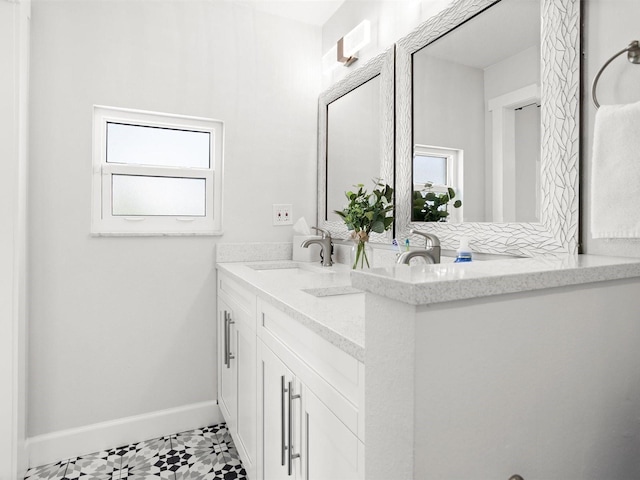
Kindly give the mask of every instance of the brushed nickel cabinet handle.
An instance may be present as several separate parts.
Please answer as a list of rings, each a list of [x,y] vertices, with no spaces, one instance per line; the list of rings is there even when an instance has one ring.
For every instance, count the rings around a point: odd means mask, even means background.
[[[235,323],[232,319],[231,314],[232,313],[228,313],[228,317],[226,323],[225,339],[226,351],[226,357],[225,361],[227,368],[230,368],[230,360],[235,358],[235,357],[230,350],[230,344],[231,340],[230,333],[230,326]]]
[[[292,467],[293,460],[300,457],[300,454],[293,454],[293,446],[292,442],[293,432],[293,421],[292,404],[293,400],[302,398],[300,394],[293,395],[292,382],[288,382],[288,405],[289,409],[288,414],[288,475],[291,476],[293,471],[293,465]]]
[[[281,465],[285,467],[286,461],[286,454],[287,448],[285,434],[285,395],[288,391],[285,385],[285,377],[283,374],[281,377]]]
[[[225,309],[224,314],[224,341],[223,339],[224,345],[224,363],[227,368],[229,368],[228,361],[228,338],[227,334],[228,330],[228,313]]]

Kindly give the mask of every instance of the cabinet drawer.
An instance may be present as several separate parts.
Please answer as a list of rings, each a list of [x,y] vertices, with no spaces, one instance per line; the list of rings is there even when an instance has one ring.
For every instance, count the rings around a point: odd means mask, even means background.
[[[229,301],[234,303],[236,307],[242,308],[245,312],[253,317],[256,311],[256,295],[252,293],[238,282],[234,280],[227,275],[218,271],[218,294],[224,297]]]

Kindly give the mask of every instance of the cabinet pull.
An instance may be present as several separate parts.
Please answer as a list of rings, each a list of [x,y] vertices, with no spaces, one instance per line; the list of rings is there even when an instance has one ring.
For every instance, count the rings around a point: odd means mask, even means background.
[[[225,309],[224,314],[224,341],[223,339],[224,347],[224,363],[227,368],[229,368],[228,359],[228,338],[227,334],[228,330],[228,313]]]
[[[288,382],[288,405],[289,409],[288,414],[288,475],[291,476],[293,471],[293,467],[292,464],[293,460],[300,457],[300,454],[293,454],[293,446],[292,442],[293,432],[293,423],[292,402],[293,400],[302,398],[300,394],[293,395],[292,382]]]
[[[285,467],[286,461],[286,452],[287,448],[285,438],[285,395],[288,391],[285,385],[285,378],[284,374],[281,378],[281,465]]]
[[[226,326],[225,335],[225,347],[226,345],[225,354],[225,363],[228,369],[230,367],[230,360],[235,358],[233,354],[231,353],[230,348],[230,326],[235,323],[231,317],[231,313],[229,313],[226,319],[225,328]]]

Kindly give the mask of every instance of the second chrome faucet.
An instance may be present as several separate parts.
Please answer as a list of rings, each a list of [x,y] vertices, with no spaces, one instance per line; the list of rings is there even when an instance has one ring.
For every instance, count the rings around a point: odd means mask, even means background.
[[[436,235],[411,229],[409,234],[416,234],[425,237],[425,248],[423,249],[414,250],[405,252],[399,255],[397,261],[398,264],[409,264],[412,258],[420,257],[424,259],[426,263],[433,264],[440,263],[441,257],[441,251],[440,240]]]

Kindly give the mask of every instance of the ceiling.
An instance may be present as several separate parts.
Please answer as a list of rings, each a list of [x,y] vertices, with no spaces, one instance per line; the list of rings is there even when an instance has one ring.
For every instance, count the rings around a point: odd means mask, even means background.
[[[239,3],[249,5],[259,11],[313,25],[319,26],[323,26],[327,21],[346,0],[229,0]]]
[[[466,22],[463,27],[455,29],[427,46],[423,51],[429,56],[450,60],[454,58],[456,63],[476,68],[483,69],[513,55],[517,54],[529,47],[540,44],[541,9],[539,0],[519,0],[510,2],[501,2],[491,7],[479,15]]]

